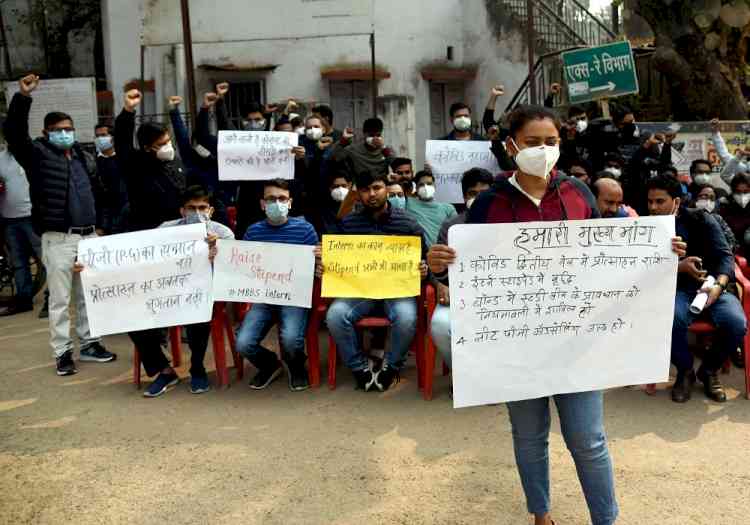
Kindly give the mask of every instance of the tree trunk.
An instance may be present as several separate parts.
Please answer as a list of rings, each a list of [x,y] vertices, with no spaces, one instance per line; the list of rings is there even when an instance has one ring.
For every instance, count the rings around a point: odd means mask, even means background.
[[[634,12],[641,16],[650,25],[655,37],[656,52],[654,58],[654,65],[666,78],[669,83],[673,114],[676,120],[709,120],[716,117],[725,120],[743,120],[748,117],[747,104],[740,88],[737,59],[740,52],[736,45],[727,49],[723,57],[718,50],[708,50],[704,44],[705,35],[694,23],[695,12],[690,6],[691,2],[676,1],[669,5],[661,0],[633,0],[630,4]]]

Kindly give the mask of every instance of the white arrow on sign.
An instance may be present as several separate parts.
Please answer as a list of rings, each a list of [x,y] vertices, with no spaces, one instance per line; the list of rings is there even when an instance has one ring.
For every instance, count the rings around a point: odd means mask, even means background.
[[[594,87],[595,88],[590,88],[590,92],[607,91],[614,91],[616,87],[616,84],[610,81],[606,85]]]

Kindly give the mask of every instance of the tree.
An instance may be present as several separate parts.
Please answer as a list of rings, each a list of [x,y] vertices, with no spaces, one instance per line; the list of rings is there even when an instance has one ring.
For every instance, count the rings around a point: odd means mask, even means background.
[[[640,16],[648,23],[654,34],[655,51],[654,66],[667,78],[670,88],[674,118],[681,120],[708,120],[715,117],[723,119],[746,119],[748,115],[746,101],[741,88],[750,77],[747,72],[748,42],[750,35],[750,7],[746,0],[626,0],[626,7]]]

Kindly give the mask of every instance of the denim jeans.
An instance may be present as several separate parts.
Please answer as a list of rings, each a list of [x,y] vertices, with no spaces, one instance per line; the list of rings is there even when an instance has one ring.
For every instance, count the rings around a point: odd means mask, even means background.
[[[260,353],[267,351],[261,344],[270,330],[278,321],[280,325],[280,343],[283,359],[287,362],[304,355],[305,345],[305,338],[309,309],[301,307],[260,304],[254,304],[247,314],[237,334],[236,344],[238,353],[251,361]]]
[[[13,267],[16,290],[16,300],[19,305],[31,304],[33,300],[33,284],[30,263],[30,259],[33,254],[41,261],[41,240],[33,231],[31,217],[21,217],[23,218],[3,219],[5,227],[5,235],[10,252],[11,263]]]
[[[609,525],[615,523],[619,511],[615,497],[613,469],[603,425],[603,394],[599,391],[553,395],[558,411],[563,438],[573,458],[588,507],[593,525]],[[541,515],[550,511],[550,490],[548,444],[550,425],[549,397],[507,403],[511,420],[515,457],[526,498],[528,511],[532,514]]]
[[[70,234],[58,232],[47,232],[42,235],[42,251],[43,261],[47,271],[47,280],[49,292],[49,309],[50,343],[55,357],[61,357],[64,353],[73,349],[73,342],[70,336],[70,308],[71,299],[75,299],[76,314],[75,318],[76,324],[75,328],[79,341],[79,349],[85,349],[94,343],[101,340],[97,337],[92,337],[89,328],[84,294],[82,288],[80,274],[73,274],[73,266],[77,256],[78,243],[83,239],[96,237],[95,233],[86,237],[76,234]]]
[[[437,305],[433,313],[431,321],[431,336],[435,345],[439,351],[444,361],[449,368],[452,368],[451,340],[450,321],[450,307],[441,305]]]
[[[355,324],[364,317],[371,315],[385,315],[391,322],[390,349],[385,356],[385,364],[398,370],[404,365],[410,345],[415,335],[417,320],[417,303],[415,297],[379,300],[341,298],[334,301],[329,308],[327,314],[327,324],[339,351],[346,365],[353,371],[359,371],[368,369],[368,359],[361,351]]]
[[[747,329],[745,315],[739,300],[733,295],[729,293],[723,293],[714,304],[707,309],[708,314],[718,329],[714,335],[714,342],[712,350],[704,359],[703,364],[704,368],[709,371],[717,371],[731,354],[741,345]],[[671,361],[680,372],[692,370],[694,365],[694,358],[688,347],[688,327],[697,317],[688,310],[697,292],[677,290],[675,301],[675,312],[672,331]]]

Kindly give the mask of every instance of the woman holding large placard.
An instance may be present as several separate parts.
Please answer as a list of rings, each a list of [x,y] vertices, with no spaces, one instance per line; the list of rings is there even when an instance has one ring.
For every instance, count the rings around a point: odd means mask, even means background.
[[[600,217],[593,194],[578,180],[553,171],[559,156],[559,123],[554,115],[544,108],[528,107],[515,110],[510,117],[510,135],[506,143],[508,153],[514,157],[519,169],[509,177],[500,178],[490,190],[479,195],[468,212],[467,223],[498,223],[587,219]],[[552,395],[558,410],[563,437],[573,457],[594,525],[608,525],[614,523],[619,512],[615,496],[613,469],[603,425],[603,394],[599,391]],[[528,511],[533,514],[537,525],[553,524],[550,514],[550,494],[548,440],[550,425],[549,397],[508,403],[517,465],[526,497]],[[455,251],[446,245],[433,245],[428,255],[428,262],[436,277],[447,284],[448,267],[455,259]]]

